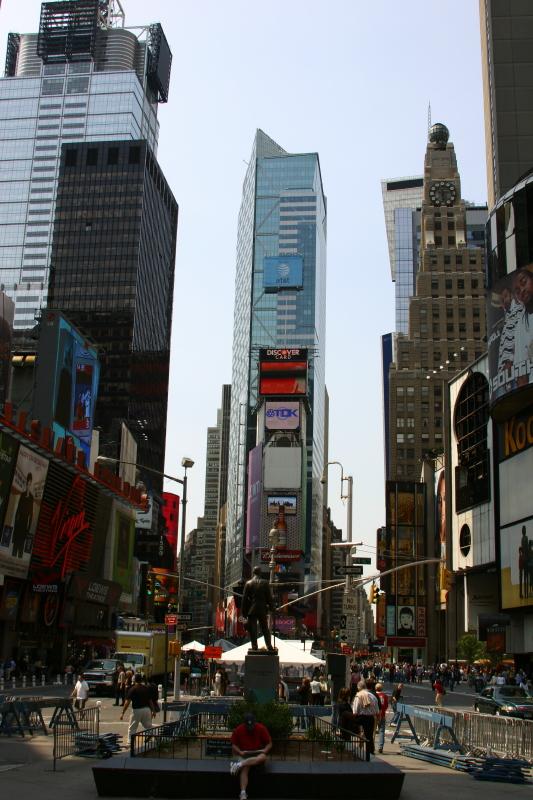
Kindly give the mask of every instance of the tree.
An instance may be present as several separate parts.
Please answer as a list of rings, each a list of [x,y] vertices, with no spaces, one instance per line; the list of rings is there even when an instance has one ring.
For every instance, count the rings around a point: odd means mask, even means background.
[[[459,657],[465,660],[470,664],[479,659],[487,658],[486,645],[484,642],[480,642],[475,635],[466,633],[457,641],[457,652]]]

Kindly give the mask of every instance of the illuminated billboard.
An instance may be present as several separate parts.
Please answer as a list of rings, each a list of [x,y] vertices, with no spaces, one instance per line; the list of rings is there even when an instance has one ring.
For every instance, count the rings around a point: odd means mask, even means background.
[[[297,288],[301,288],[303,284],[303,257],[299,255],[284,255],[286,256],[265,257],[263,261],[263,286],[267,292],[278,291],[281,289]]]
[[[264,348],[260,350],[259,373],[259,395],[264,396],[286,396],[305,395],[307,391],[307,371],[308,367],[307,356],[307,349],[301,348],[286,348],[270,349]]]
[[[488,295],[487,313],[488,331],[489,382],[491,404],[498,401],[533,382],[533,265],[528,265],[507,275],[502,279],[496,281]]]
[[[275,402],[277,401],[267,401],[265,411],[265,428],[268,430],[297,430],[300,426],[300,403],[297,401]]]
[[[88,343],[74,326],[59,312],[45,311],[43,315],[37,362],[34,410],[36,416],[43,425],[52,429],[55,439],[72,436],[77,447],[85,452],[87,463],[89,458],[99,378],[99,363],[96,348]]]

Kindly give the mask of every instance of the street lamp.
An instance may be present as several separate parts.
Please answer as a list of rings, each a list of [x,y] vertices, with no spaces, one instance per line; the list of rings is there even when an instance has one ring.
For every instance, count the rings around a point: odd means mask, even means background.
[[[183,600],[184,566],[184,548],[186,525],[187,481],[187,469],[194,467],[194,461],[188,457],[182,457],[181,465],[184,469],[184,477],[180,478],[165,473],[156,469],[130,461],[104,456],[98,456],[95,463],[104,464],[108,462],[130,466],[134,466],[140,470],[151,473],[175,482],[181,484],[183,488],[182,495],[182,510],[180,544],[180,558],[179,581],[177,604],[178,612],[181,611]],[[174,697],[180,699],[180,674],[181,654],[175,657],[174,682]],[[167,695],[167,675],[165,675],[164,686],[164,696],[165,702]],[[181,644],[181,631],[176,631],[176,640]]]
[[[352,542],[352,509],[353,487],[353,477],[344,475],[343,465],[337,461],[328,461],[325,466],[323,475],[320,482],[323,484],[327,483],[327,467],[331,465],[338,465],[341,469],[341,492],[340,496],[341,500],[346,499],[347,501],[347,541]],[[344,494],[344,482],[347,482],[347,494]]]

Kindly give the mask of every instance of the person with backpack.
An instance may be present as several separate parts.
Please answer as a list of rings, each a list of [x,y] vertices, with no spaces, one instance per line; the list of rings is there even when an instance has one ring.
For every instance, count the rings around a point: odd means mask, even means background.
[[[386,714],[389,704],[388,696],[383,690],[383,683],[378,682],[375,688],[377,697],[379,698],[381,702],[379,715],[377,721],[376,733],[378,734],[378,752],[383,753],[385,737]]]

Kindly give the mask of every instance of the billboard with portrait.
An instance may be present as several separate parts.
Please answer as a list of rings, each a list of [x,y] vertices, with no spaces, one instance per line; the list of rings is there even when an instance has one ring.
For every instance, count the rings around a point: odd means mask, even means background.
[[[53,430],[55,440],[69,436],[73,437],[76,446],[84,451],[88,464],[99,378],[99,364],[97,351],[63,315],[55,311],[44,311],[42,320],[37,363],[34,403],[34,413],[43,425]]]
[[[35,532],[37,527],[49,463],[47,459],[21,444],[18,453],[4,516],[0,541],[0,573],[19,578],[26,578],[33,549]]]
[[[487,311],[489,374],[489,387],[491,404],[533,382],[533,265],[528,265],[515,271],[496,281],[488,294]]]
[[[1,531],[11,489],[13,476],[18,450],[18,442],[12,437],[4,432],[0,432],[0,531]]]
[[[263,287],[268,292],[278,291],[284,289],[302,288],[303,284],[303,257],[300,255],[285,255],[283,256],[268,256],[263,259]]]
[[[397,636],[414,636],[416,628],[415,607],[411,605],[399,605],[397,611]]]

